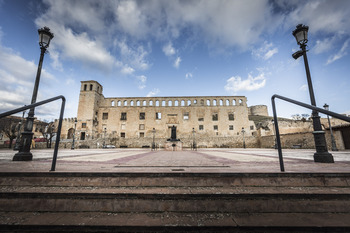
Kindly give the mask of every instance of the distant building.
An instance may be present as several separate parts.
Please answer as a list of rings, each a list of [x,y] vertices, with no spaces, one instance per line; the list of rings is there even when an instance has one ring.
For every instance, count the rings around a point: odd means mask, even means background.
[[[103,86],[96,81],[82,81],[81,86],[77,118],[76,135],[80,144],[85,142],[90,146],[94,147],[104,142],[119,147],[144,147],[149,146],[153,137],[153,127],[155,130],[155,136],[157,143],[160,147],[165,140],[170,137],[170,126],[177,126],[177,137],[184,142],[184,147],[190,147],[194,138],[198,146],[210,147],[217,146],[234,146],[234,144],[241,144],[242,132],[242,128],[244,128],[246,136],[250,136],[257,132],[254,123],[248,119],[248,114],[251,112],[268,115],[266,106],[261,105],[249,108],[247,106],[247,98],[244,96],[190,96],[168,97],[103,97]],[[63,138],[70,133],[65,133],[72,129],[74,122],[72,118],[70,124],[70,128],[62,131]]]

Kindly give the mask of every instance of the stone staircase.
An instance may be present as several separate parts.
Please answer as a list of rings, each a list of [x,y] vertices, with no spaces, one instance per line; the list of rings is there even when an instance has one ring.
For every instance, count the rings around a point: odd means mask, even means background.
[[[171,173],[36,173],[0,173],[0,232],[293,232],[350,232],[350,173],[237,173],[185,173],[175,171]]]

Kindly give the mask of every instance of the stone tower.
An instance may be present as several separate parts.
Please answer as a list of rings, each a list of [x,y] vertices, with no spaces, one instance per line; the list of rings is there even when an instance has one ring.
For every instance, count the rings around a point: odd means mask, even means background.
[[[92,80],[88,81],[81,81],[81,86],[79,100],[77,119],[78,119],[77,126],[77,130],[79,133],[79,140],[91,139],[95,139],[97,132],[98,120],[98,116],[99,106],[104,97],[102,93],[103,89],[102,85],[95,81]]]

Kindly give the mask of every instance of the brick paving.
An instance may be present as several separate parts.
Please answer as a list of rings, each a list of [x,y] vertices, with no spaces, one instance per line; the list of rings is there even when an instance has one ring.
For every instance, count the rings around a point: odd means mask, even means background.
[[[244,172],[280,172],[278,156],[277,150],[271,149],[255,149],[229,148],[225,149],[213,148],[211,149],[199,149],[196,151],[187,150],[179,151],[163,151],[165,150],[152,151],[149,149],[78,149],[74,150],[64,149],[60,149],[58,155],[56,169],[57,172],[159,172],[225,172],[229,173]],[[325,163],[317,163],[313,162],[313,158],[314,150],[295,149],[283,150],[285,172],[350,172],[350,151],[343,151],[331,152],[334,157],[335,163],[331,164]],[[15,152],[11,150],[3,149],[0,152],[0,172],[11,172],[22,171],[32,172],[36,171],[47,172],[51,167],[53,153],[53,149],[32,150],[33,156],[33,161],[11,161]]]

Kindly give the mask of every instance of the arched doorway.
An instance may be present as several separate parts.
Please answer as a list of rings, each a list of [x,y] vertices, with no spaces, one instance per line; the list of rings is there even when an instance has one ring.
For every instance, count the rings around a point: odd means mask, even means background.
[[[71,127],[68,131],[67,135],[67,139],[72,139],[73,137],[74,129],[72,128]]]

